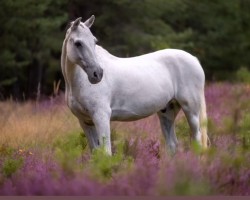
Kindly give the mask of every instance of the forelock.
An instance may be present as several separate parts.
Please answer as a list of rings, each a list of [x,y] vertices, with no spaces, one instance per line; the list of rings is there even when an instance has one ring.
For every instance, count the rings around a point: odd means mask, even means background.
[[[73,25],[74,21],[72,21],[68,23],[66,27],[66,34],[69,34],[71,31],[71,29]],[[81,27],[85,29],[89,28],[82,22],[78,25]]]

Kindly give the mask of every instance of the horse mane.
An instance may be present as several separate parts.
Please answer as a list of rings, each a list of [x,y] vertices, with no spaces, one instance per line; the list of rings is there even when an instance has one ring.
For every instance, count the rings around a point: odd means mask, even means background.
[[[67,57],[66,44],[68,40],[69,36],[68,31],[67,32],[65,38],[63,42],[61,56],[61,69],[65,80],[66,88],[65,93],[67,93],[67,86],[69,85],[68,81],[69,82],[66,75],[66,61]]]

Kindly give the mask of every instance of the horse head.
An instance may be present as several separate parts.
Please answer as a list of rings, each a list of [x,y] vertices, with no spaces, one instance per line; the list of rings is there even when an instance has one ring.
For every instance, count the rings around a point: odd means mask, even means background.
[[[103,70],[98,62],[98,61],[95,49],[97,40],[93,35],[90,30],[90,27],[93,25],[95,18],[93,14],[89,19],[84,22],[81,22],[81,17],[76,19],[74,22],[72,22],[70,27],[67,32],[66,36],[67,38],[68,36],[66,50],[67,48],[67,57],[71,63],[73,63],[79,65],[86,73],[90,82],[90,83],[94,84],[98,83],[102,80],[103,74]]]

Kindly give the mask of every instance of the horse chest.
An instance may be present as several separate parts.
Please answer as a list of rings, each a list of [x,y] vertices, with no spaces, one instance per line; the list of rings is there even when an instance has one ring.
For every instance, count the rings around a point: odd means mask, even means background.
[[[79,118],[83,118],[83,120],[88,121],[92,120],[91,119],[89,114],[89,110],[80,102],[75,98],[75,97],[71,96],[67,98],[67,102],[69,107],[71,111],[75,116]]]

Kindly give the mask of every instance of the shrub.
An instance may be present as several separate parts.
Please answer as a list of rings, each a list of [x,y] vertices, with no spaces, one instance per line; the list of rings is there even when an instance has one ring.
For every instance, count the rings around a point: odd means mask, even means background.
[[[250,71],[245,67],[241,67],[236,73],[236,80],[243,83],[250,83]]]
[[[3,175],[7,177],[11,177],[16,171],[22,167],[23,163],[23,159],[21,158],[16,159],[12,158],[8,158],[10,159],[6,159],[3,163],[2,169]]]
[[[100,180],[106,180],[110,179],[113,175],[115,173],[125,170],[127,173],[127,169],[130,169],[133,160],[131,156],[126,156],[124,153],[124,144],[120,142],[116,146],[116,153],[115,153],[111,156],[107,155],[104,149],[104,148],[95,149],[90,160],[89,166],[91,171],[95,178],[97,178]]]
[[[81,162],[78,162],[78,161],[86,150],[87,145],[87,141],[86,136],[82,133],[71,133],[69,134],[56,140],[53,145],[54,151],[57,159],[60,163],[63,168],[67,173],[72,174],[74,170],[81,169],[82,169],[82,167]]]

